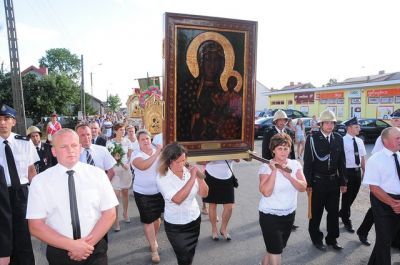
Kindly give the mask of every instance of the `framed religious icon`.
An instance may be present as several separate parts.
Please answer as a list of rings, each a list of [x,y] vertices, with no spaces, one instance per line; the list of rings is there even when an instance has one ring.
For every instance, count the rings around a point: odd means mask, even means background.
[[[253,149],[254,143],[254,108],[255,102],[257,22],[240,20],[179,14],[165,13],[164,65],[164,91],[165,109],[164,144],[177,141],[184,145],[189,151],[189,156],[211,156],[211,159],[246,152]]]

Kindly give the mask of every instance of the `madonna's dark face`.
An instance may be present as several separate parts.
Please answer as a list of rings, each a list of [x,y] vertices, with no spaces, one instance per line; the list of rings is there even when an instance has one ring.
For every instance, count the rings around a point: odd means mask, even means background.
[[[208,80],[213,80],[219,77],[223,70],[223,67],[225,63],[224,54],[221,45],[216,42],[212,41],[205,41],[200,47],[198,53],[199,62],[202,75]]]

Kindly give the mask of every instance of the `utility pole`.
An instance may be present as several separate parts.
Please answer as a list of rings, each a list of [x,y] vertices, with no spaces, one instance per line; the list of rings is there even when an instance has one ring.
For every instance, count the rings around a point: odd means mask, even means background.
[[[85,100],[85,96],[84,83],[84,70],[83,55],[81,55],[81,109],[83,117],[83,119],[86,119]]]
[[[11,78],[13,101],[13,108],[17,111],[16,122],[16,133],[20,134],[25,135],[26,129],[25,113],[23,93],[22,83],[20,70],[19,59],[15,18],[12,0],[4,0],[5,11],[8,37],[9,48],[10,64]]]

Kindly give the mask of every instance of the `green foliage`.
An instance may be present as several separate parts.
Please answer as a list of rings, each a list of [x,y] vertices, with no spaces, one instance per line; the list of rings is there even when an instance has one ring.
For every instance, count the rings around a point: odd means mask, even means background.
[[[122,104],[120,99],[117,93],[114,97],[111,93],[108,97],[107,102],[108,106],[107,107],[113,112],[118,112]]]
[[[108,150],[117,162],[117,166],[122,165],[123,165],[122,160],[122,158],[125,154],[124,149],[123,151],[122,145],[114,141],[113,140],[113,145],[110,145],[108,148]]]
[[[338,79],[331,78],[330,80],[329,78],[329,82],[324,86],[331,87],[329,86],[334,86],[338,83],[337,80]]]
[[[46,66],[50,74],[65,75],[76,82],[79,80],[81,67],[79,58],[76,54],[72,54],[68,49],[64,48],[54,48],[46,51],[46,55],[42,57],[39,61],[40,66]]]

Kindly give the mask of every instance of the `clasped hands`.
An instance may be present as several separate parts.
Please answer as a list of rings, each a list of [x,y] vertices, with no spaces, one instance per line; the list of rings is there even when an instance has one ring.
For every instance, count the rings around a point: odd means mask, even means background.
[[[69,249],[68,254],[71,260],[78,261],[86,260],[93,252],[94,250],[94,246],[92,246],[89,242],[92,238],[92,236],[88,236],[80,239],[74,240],[71,249]]]

